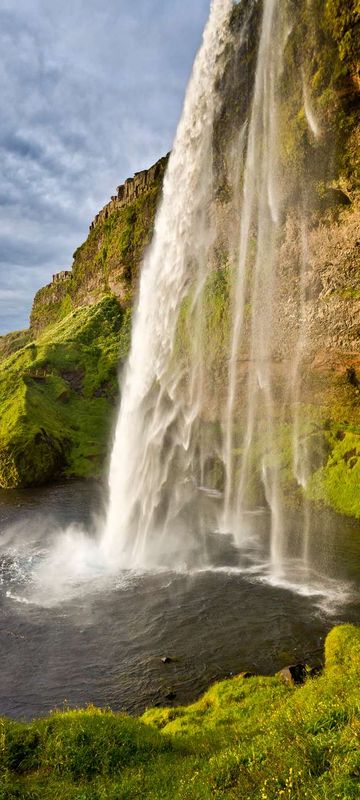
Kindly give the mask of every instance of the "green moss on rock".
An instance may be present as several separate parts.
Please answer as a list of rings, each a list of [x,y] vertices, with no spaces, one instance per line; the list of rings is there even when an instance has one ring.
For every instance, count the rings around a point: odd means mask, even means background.
[[[325,505],[329,506],[340,513],[360,519],[360,429],[356,431],[343,429],[335,433],[329,433],[328,438],[330,449],[330,455],[323,465],[312,475],[306,490],[306,494],[309,499],[320,502]]]
[[[9,333],[0,337],[0,361],[1,361],[25,346],[31,339],[31,332],[28,330],[22,330]]]
[[[130,337],[130,310],[123,310],[115,298],[106,296],[96,305],[78,309],[52,327],[48,328],[32,343],[23,348],[4,362],[0,382],[0,485],[5,488],[40,484],[61,475],[72,477],[86,477],[99,474],[107,452],[118,389],[117,374],[119,361],[127,355]]]
[[[356,671],[360,670],[360,629],[352,625],[348,624],[335,627],[328,635],[325,644],[325,662],[326,670],[338,669]]]

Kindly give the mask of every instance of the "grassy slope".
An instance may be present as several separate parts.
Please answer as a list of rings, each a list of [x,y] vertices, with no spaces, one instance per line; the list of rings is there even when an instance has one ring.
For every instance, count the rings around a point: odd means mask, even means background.
[[[31,334],[29,330],[22,330],[11,332],[5,335],[0,336],[0,360],[3,360],[13,353],[25,346],[31,339]]]
[[[57,475],[75,476],[89,476],[97,473],[107,453],[117,389],[117,372],[119,361],[128,351],[130,331],[130,311],[124,311],[113,297],[106,297],[94,306],[77,309],[61,321],[39,334],[38,338],[7,358],[2,364],[0,379],[0,485],[6,488],[40,483]]]
[[[140,798],[183,800],[209,800],[215,798],[250,800],[351,800],[359,797],[360,773],[360,700],[358,679],[360,666],[360,629],[347,625],[333,629],[326,640],[324,673],[315,678],[310,678],[299,688],[284,685],[278,677],[233,678],[214,685],[199,701],[188,707],[149,710],[139,720],[91,708],[84,711],[55,712],[50,717],[25,724],[1,720],[0,739],[1,800],[25,799],[30,800],[133,800]]]
[[[310,500],[317,501],[332,508],[338,512],[360,519],[360,425],[355,430],[339,428],[330,430],[327,435],[330,449],[330,453],[325,463],[313,475],[307,487],[307,496]]]

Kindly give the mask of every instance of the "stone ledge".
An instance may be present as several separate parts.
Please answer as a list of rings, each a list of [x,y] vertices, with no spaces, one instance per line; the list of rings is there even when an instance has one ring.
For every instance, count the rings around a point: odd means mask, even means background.
[[[170,153],[168,153],[147,170],[135,173],[133,178],[128,178],[125,183],[117,187],[117,193],[111,199],[95,217],[89,228],[90,232],[98,223],[107,219],[112,212],[129,204],[150,189],[155,182],[163,177],[168,161]]]

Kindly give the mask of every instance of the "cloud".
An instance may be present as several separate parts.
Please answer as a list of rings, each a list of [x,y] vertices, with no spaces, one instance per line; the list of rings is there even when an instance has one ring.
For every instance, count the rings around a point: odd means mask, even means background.
[[[89,222],[109,198],[117,185],[134,172],[147,167],[170,149],[192,63],[209,10],[209,0],[137,0],[131,3],[125,0],[64,0],[61,4],[46,0],[2,0],[0,12],[0,89],[2,100],[0,127],[0,332],[26,326],[34,290],[50,280],[53,272],[70,265],[73,252],[86,236]]]

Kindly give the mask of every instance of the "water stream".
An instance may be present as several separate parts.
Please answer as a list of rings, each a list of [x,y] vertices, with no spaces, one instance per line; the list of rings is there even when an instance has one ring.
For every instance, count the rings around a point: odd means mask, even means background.
[[[131,352],[125,378],[110,467],[110,498],[103,547],[110,560],[117,559],[122,566],[152,566],[172,557],[173,548],[178,549],[178,537],[182,536],[184,551],[188,545],[186,510],[189,503],[193,517],[197,504],[193,502],[197,423],[202,403],[202,349],[201,296],[209,264],[209,252],[213,239],[209,206],[213,193],[212,139],[214,119],[219,98],[215,88],[223,71],[223,58],[229,39],[229,18],[232,0],[214,0],[201,48],[195,63],[164,183],[162,203],[157,216],[153,241],[142,268],[139,299],[133,328]],[[190,314],[195,321],[190,368],[185,380],[183,360],[175,355],[175,340],[180,308],[191,284]]]

